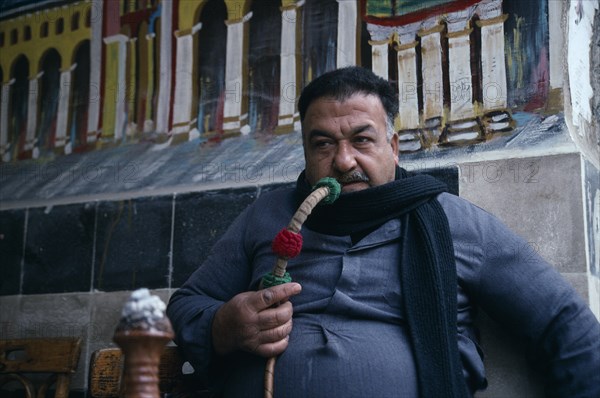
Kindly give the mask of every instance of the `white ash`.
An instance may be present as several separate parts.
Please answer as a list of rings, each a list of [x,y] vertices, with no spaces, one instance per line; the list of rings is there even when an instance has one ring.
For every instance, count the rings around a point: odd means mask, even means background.
[[[146,322],[151,325],[163,319],[166,306],[162,300],[157,296],[151,294],[147,288],[141,288],[133,292],[128,300],[125,304],[122,310],[122,317],[126,322],[131,323]]]

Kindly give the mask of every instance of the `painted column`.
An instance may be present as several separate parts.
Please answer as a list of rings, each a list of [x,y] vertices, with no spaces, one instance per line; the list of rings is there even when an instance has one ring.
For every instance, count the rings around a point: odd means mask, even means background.
[[[179,31],[175,32],[177,42],[174,103],[173,114],[173,127],[170,133],[174,136],[178,136],[189,132],[193,125],[192,116],[193,88],[193,68],[194,62],[193,39],[193,35],[201,29],[201,23],[199,23],[192,28],[185,31]]]
[[[145,35],[148,42],[147,47],[147,58],[146,60],[148,73],[145,110],[143,132],[148,133],[154,131],[155,127],[155,123],[152,117],[152,112],[154,93],[155,88],[154,84],[155,64],[154,54],[155,46],[155,33]]]
[[[171,77],[172,47],[171,43],[172,35],[172,1],[163,1],[161,4],[161,16],[160,67],[160,71],[158,93],[158,101],[157,108],[155,113],[156,117],[156,132],[167,134],[169,129],[168,123],[170,115],[171,93]]]
[[[337,0],[338,4],[337,46],[337,68],[347,66],[356,65],[357,52],[356,50],[357,44],[358,8],[356,0]]]
[[[106,46],[106,58],[105,90],[103,116],[103,138],[111,138],[115,141],[121,139],[125,125],[126,80],[125,80],[127,53],[127,46],[126,44],[129,39],[127,36],[119,34],[104,39]]]
[[[548,42],[549,44],[549,90],[546,103],[549,111],[558,113],[564,111],[563,100],[563,85],[564,81],[563,77],[564,65],[565,60],[563,55],[563,51],[565,47],[564,39],[566,35],[562,24],[563,10],[563,5],[567,2],[555,1],[547,1],[548,12],[549,38]],[[598,7],[597,1],[595,6]]]
[[[389,79],[389,67],[388,50],[393,33],[393,29],[390,27],[375,25],[370,23],[366,25],[372,40],[368,40],[372,50],[372,71],[377,75],[387,80]]]
[[[299,90],[297,82],[297,42],[296,37],[297,23],[297,4],[282,8],[281,52],[280,83],[279,116],[278,121],[277,132],[289,130],[296,128],[300,129],[299,122],[299,116],[295,109],[295,105]],[[298,126],[293,125],[298,124]]]
[[[467,20],[462,23],[459,29],[455,23],[453,31],[449,29],[448,35],[449,47],[449,70],[451,102],[450,107],[450,119],[452,121],[470,118],[474,116],[472,89],[471,80],[471,67],[470,63],[471,57],[469,36],[471,33],[472,29],[466,27]]]
[[[421,38],[422,80],[423,102],[424,138],[427,143],[436,144],[442,132],[442,124],[444,108],[444,96],[442,56],[442,43],[441,33],[444,27],[439,23],[437,19],[433,19],[424,22],[422,29],[418,33]]]
[[[11,79],[9,82],[2,84],[0,96],[0,154],[2,161],[6,162],[10,161],[10,150],[8,142],[8,113],[10,90],[10,86],[15,83],[15,79]]]
[[[71,89],[72,73],[78,64],[74,64],[66,69],[61,71],[60,77],[59,98],[57,115],[55,143],[54,144],[55,148],[64,147],[64,153],[67,154],[71,153],[72,145],[68,140],[67,134],[70,99],[72,90]]]
[[[471,62],[471,50],[470,35],[472,31],[469,22],[473,14],[474,6],[466,9],[447,15],[448,29],[448,46],[450,97],[449,125],[447,129],[446,143],[461,142],[470,142],[481,138],[481,130],[476,119],[473,97]]]
[[[127,84],[126,91],[126,105],[125,109],[126,117],[126,136],[133,136],[137,132],[137,128],[135,114],[136,101],[137,81],[137,59],[136,55],[137,51],[137,37],[132,38],[129,38],[127,48],[128,53],[127,56],[129,61],[128,65],[130,69],[126,71],[126,80]]]
[[[244,35],[244,24],[251,18],[252,14],[251,12],[240,19],[226,21],[227,27],[227,40],[226,57],[225,80],[225,96],[223,126],[223,130],[227,133],[233,133],[238,131],[247,135],[250,131],[250,127],[246,124],[247,114],[242,115],[242,97],[244,86],[243,66],[244,44],[247,39]]]
[[[86,143],[92,143],[97,140],[99,127],[100,114],[101,94],[100,90],[101,86],[102,45],[102,20],[101,16],[102,4],[102,0],[92,0],[91,13],[91,29],[90,54],[93,61],[90,64],[90,80],[88,110],[87,131]]]
[[[27,120],[28,120],[26,134],[26,138],[24,148],[25,151],[32,150],[35,144],[35,135],[37,128],[38,119],[37,114],[39,90],[39,80],[43,74],[43,72],[41,72],[29,81],[29,88]],[[37,157],[34,153],[33,157]]]
[[[501,2],[497,1],[489,5],[497,5],[496,8],[488,9],[482,8],[486,11],[479,14],[481,19],[477,22],[477,26],[481,28],[481,56],[482,76],[483,98],[484,111],[507,107],[507,87],[505,61],[504,40],[504,23],[509,15],[502,14],[501,6]]]
[[[508,109],[504,41],[504,23],[509,15],[502,14],[502,2],[498,0],[493,0],[480,3],[477,9],[480,19],[476,24],[481,30],[481,53],[483,108],[484,117],[482,118],[487,132],[511,131],[515,124]]]
[[[422,145],[420,137],[419,126],[420,121],[419,117],[417,67],[417,58],[416,47],[418,44],[416,40],[416,33],[419,27],[419,23],[415,23],[399,27],[397,31],[399,42],[397,46],[399,103],[399,125],[400,151],[413,151],[421,149]]]
[[[564,32],[561,25],[563,2],[557,1],[548,1],[548,22],[550,27],[549,32],[549,55],[550,69],[549,73],[550,87],[552,89],[560,89],[562,94],[563,80],[563,66],[564,58],[563,54],[564,46]]]

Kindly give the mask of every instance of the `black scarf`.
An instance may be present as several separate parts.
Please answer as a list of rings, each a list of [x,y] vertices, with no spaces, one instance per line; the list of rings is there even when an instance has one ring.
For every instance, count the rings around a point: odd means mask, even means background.
[[[458,349],[457,330],[457,279],[452,240],[445,211],[435,197],[447,189],[444,184],[429,175],[408,176],[405,170],[397,168],[395,181],[365,190],[343,194],[331,205],[317,206],[304,225],[308,228],[321,233],[336,235],[349,235],[373,229],[394,218],[400,218],[402,222],[402,249],[401,282],[410,337],[414,349],[420,395],[424,398],[463,397],[468,396]],[[296,190],[300,202],[311,192],[303,172],[298,178]]]

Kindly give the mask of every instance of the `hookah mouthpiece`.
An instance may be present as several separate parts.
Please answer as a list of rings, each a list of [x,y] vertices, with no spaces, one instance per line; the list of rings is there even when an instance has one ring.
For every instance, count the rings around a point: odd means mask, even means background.
[[[331,204],[339,197],[341,190],[340,184],[334,178],[326,177],[319,180],[315,185],[312,192],[303,202],[295,213],[287,227],[282,229],[277,235],[272,243],[272,250],[278,257],[273,271],[265,276],[261,283],[260,288],[281,284],[289,281],[289,275],[286,271],[287,264],[287,260],[296,256],[300,253],[302,246],[302,238],[300,231],[302,225],[308,216],[319,203]]]
[[[325,187],[329,188],[329,194],[323,199],[322,199],[321,203],[328,204],[332,204],[339,196],[341,192],[341,187],[339,183],[336,179],[329,177],[324,177],[317,182],[313,188],[313,191],[321,187]]]

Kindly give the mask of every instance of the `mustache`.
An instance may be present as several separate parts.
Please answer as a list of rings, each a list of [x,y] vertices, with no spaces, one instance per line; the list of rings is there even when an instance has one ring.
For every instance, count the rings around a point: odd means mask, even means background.
[[[338,178],[337,179],[340,184],[345,184],[357,182],[364,182],[368,183],[370,181],[367,175],[357,170],[355,170],[344,174]]]

